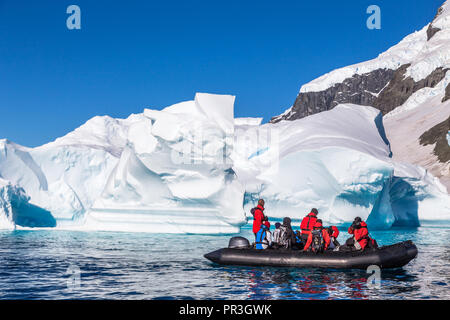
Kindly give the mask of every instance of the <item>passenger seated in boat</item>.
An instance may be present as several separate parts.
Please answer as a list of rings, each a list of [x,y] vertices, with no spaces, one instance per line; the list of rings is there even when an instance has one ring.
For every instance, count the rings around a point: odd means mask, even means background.
[[[308,237],[316,222],[317,221],[318,209],[314,208],[312,208],[310,213],[303,218],[301,223],[300,225],[301,233],[301,237],[303,244],[306,244]]]
[[[329,250],[333,250],[339,247],[340,245],[340,244],[337,239],[339,232],[338,228],[335,226],[331,226],[327,228],[328,233],[330,237],[330,243],[328,247]]]
[[[293,232],[291,224],[291,220],[289,217],[285,217],[281,226],[280,227],[280,233],[278,243],[279,243],[279,247],[286,248],[292,248],[293,244],[297,243],[296,242],[294,231]]]
[[[267,227],[266,238],[268,242],[268,247],[272,247],[273,237],[272,232],[270,230],[271,226],[267,216],[266,217],[265,215],[263,224]]]
[[[350,234],[354,236],[348,239],[347,240],[345,246],[341,246],[340,250],[345,251],[361,250],[362,251],[369,247],[370,248],[377,248],[378,246],[375,240],[370,237],[367,224],[359,217],[356,217],[351,225],[348,230],[349,235]]]
[[[302,237],[301,232],[297,230],[296,232],[295,230],[295,243],[293,244],[293,248],[295,249],[302,250],[304,247],[305,243],[303,241]]]
[[[281,229],[281,223],[277,222],[275,224],[275,229],[272,234],[272,246],[273,248],[277,248],[280,247],[280,243]]]
[[[326,250],[330,243],[330,239],[329,234],[327,229],[323,228],[322,220],[318,218],[313,228],[309,234],[307,241],[303,249],[305,251],[311,251],[316,253],[320,253]]]

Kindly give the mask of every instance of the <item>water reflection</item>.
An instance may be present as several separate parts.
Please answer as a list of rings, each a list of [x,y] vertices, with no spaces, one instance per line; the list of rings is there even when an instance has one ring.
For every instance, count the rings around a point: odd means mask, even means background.
[[[406,299],[449,299],[450,249],[446,242],[450,234],[450,228],[419,228],[415,229],[373,232],[379,243],[386,244],[412,239],[418,244],[419,256],[403,269],[381,271],[381,288],[372,288],[367,285],[368,274],[363,270],[299,269],[287,268],[221,266],[211,263],[202,257],[204,253],[227,245],[229,236],[160,235],[115,233],[94,233],[51,231],[30,231],[0,232],[0,298],[17,299]],[[71,264],[81,269],[80,289],[72,291],[67,290],[67,269]],[[251,236],[251,230],[243,230],[242,236]]]
[[[299,299],[364,299],[370,296],[364,291],[368,290],[366,282],[368,275],[363,271],[355,271],[341,272],[334,270],[310,270],[306,269],[301,271],[289,268],[259,268],[229,267],[224,269],[227,273],[221,280],[233,282],[242,282],[247,283],[248,299],[288,299],[292,298]]]

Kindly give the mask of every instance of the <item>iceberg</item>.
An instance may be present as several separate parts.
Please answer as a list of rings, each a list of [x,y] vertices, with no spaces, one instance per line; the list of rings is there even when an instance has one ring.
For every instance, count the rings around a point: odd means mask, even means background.
[[[423,220],[450,221],[450,197],[438,180],[421,167],[392,161],[389,143],[384,132],[381,113],[374,108],[343,104],[331,110],[294,121],[282,121],[275,124],[261,124],[262,118],[234,118],[234,96],[197,93],[193,101],[186,101],[158,110],[146,109],[140,114],[133,114],[125,119],[116,119],[106,116],[92,118],[76,130],[43,146],[32,148],[23,147],[7,140],[0,140],[0,228],[54,227],[64,229],[139,232],[220,234],[237,232],[251,218],[247,214],[258,198],[266,199],[267,216],[274,218],[289,216],[295,220],[303,217],[312,207],[317,207],[324,223],[343,224],[351,222],[356,215],[368,220],[372,227],[388,228],[394,225],[417,225]]]
[[[197,94],[194,101],[178,104],[159,111],[147,109],[143,112],[147,126],[140,125],[141,131],[135,131],[135,139],[130,139],[124,149],[116,166],[109,177],[104,190],[87,214],[85,226],[90,229],[176,233],[235,233],[247,221],[242,207],[244,190],[232,168],[232,162],[229,158],[232,150],[234,129],[233,106],[235,97],[204,94]],[[146,139],[151,139],[151,148],[136,148],[136,142],[142,145]]]
[[[57,222],[57,227],[84,230],[132,231],[174,233],[236,233],[247,221],[242,207],[244,191],[233,170],[230,155],[232,151],[234,128],[234,96],[202,94],[198,93],[194,100],[177,104],[160,111],[147,109],[141,114],[134,114],[126,119],[114,119],[106,116],[93,118],[77,129],[63,137],[37,148],[27,148],[2,139],[0,146],[0,176],[24,188],[30,196],[30,203],[52,213]]]
[[[56,221],[50,212],[29,203],[30,197],[25,193],[24,189],[16,185],[11,184],[10,182],[0,178],[0,229],[7,229],[14,230],[16,226],[31,227],[56,227]]]
[[[0,229],[14,229],[15,227],[13,217],[13,207],[15,203],[19,203],[28,201],[23,189],[19,188],[16,186],[12,186],[10,182],[2,179],[0,179]]]
[[[371,227],[380,228],[388,228],[394,225],[418,226],[420,220],[448,220],[450,216],[450,199],[444,187],[434,178],[424,170],[412,165],[392,161],[390,148],[383,129],[381,113],[372,107],[365,107],[349,104],[342,104],[331,110],[293,121],[284,121],[246,129],[236,137],[243,143],[243,147],[236,146],[236,172],[246,186],[245,207],[247,213],[259,197],[266,200],[267,214],[273,217],[280,218],[287,216],[299,220],[314,206],[319,209],[321,219],[326,223],[343,224],[351,222],[355,216],[359,216],[370,223]],[[268,132],[277,142],[265,148],[248,148],[246,141],[268,136]],[[272,153],[272,149],[279,149]]]

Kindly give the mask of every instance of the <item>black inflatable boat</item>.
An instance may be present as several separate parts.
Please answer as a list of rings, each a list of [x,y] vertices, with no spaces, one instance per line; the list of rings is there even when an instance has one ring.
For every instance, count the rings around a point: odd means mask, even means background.
[[[240,237],[235,237],[230,240],[229,247],[217,250],[204,255],[204,257],[215,263],[227,265],[264,266],[287,267],[310,268],[358,269],[365,269],[372,265],[376,265],[383,269],[390,268],[398,268],[404,266],[417,256],[418,251],[416,245],[411,241],[407,241],[374,249],[369,249],[362,252],[355,251],[351,252],[327,251],[323,253],[316,254],[311,252],[304,252],[299,250],[277,249],[272,249],[258,250],[251,248],[247,239]]]

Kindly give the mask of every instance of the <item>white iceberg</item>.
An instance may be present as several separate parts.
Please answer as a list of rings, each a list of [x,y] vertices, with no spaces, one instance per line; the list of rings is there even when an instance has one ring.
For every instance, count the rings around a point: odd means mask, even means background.
[[[25,193],[24,189],[16,185],[14,185],[10,182],[0,178],[0,229],[7,229],[14,230],[17,226],[32,227],[56,227],[56,222],[51,213],[41,208],[31,204],[29,202],[30,197]]]
[[[37,148],[26,148],[5,140],[0,140],[0,177],[10,181],[2,190],[11,190],[13,185],[27,193],[18,197],[30,210],[16,210],[20,215],[12,215],[10,198],[3,197],[0,227],[52,227],[50,216],[57,228],[138,232],[179,233],[235,233],[249,220],[246,215],[259,197],[266,199],[267,214],[274,219],[289,216],[298,220],[313,207],[317,207],[325,223],[348,223],[357,215],[378,227],[387,228],[395,224],[417,225],[421,220],[450,220],[450,199],[441,184],[424,170],[419,167],[393,162],[388,142],[385,136],[380,113],[375,108],[350,105],[341,105],[329,111],[298,120],[261,125],[261,118],[234,118],[233,109],[234,97],[227,95],[197,94],[193,101],[182,102],[159,111],[147,109],[141,114],[134,114],[126,119],[115,119],[108,117],[95,117],[79,128],[63,137]],[[26,217],[25,211],[32,212]]]
[[[235,171],[246,187],[246,202],[245,206],[247,213],[259,197],[266,200],[267,214],[280,218],[287,216],[299,220],[313,207],[318,208],[322,219],[327,223],[349,223],[356,215],[369,221],[372,227],[389,228],[394,224],[401,225],[417,225],[420,220],[450,220],[450,197],[438,180],[419,167],[392,161],[390,149],[384,131],[380,112],[373,108],[348,104],[338,106],[331,110],[294,121],[286,121],[249,128],[239,135],[237,140],[246,141],[262,136],[266,137],[268,131],[277,142],[260,149],[260,154],[253,148],[236,147]],[[275,152],[271,152],[273,148],[279,149]]]

